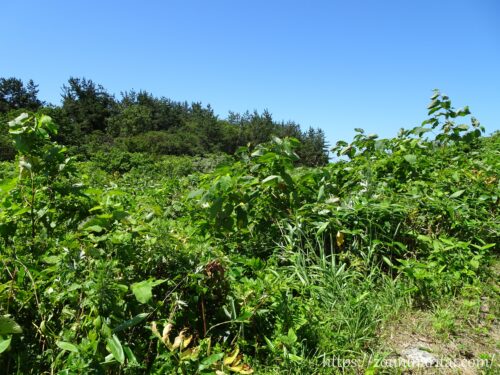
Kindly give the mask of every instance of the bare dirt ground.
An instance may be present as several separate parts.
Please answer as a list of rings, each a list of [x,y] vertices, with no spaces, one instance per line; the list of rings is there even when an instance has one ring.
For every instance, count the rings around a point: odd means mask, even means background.
[[[382,369],[381,373],[422,374],[462,374],[466,375],[485,374],[500,374],[500,323],[498,319],[500,307],[499,299],[500,293],[500,263],[497,262],[493,268],[493,276],[492,281],[481,297],[474,300],[463,298],[449,301],[428,310],[418,310],[410,311],[386,323],[380,330],[381,340],[381,349],[388,354],[387,359],[395,361],[399,360],[403,363],[407,360],[415,359],[412,354],[423,354],[422,367],[415,366],[411,369]],[[426,359],[428,366],[424,368]]]

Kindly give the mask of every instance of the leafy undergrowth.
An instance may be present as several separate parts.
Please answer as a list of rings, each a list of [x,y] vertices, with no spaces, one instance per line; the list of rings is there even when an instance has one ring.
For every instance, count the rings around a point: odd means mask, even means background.
[[[297,140],[288,138],[237,151],[237,157],[130,159],[124,172],[112,153],[108,162],[101,153],[94,161],[79,163],[67,155],[66,149],[50,140],[58,129],[46,115],[22,116],[10,123],[10,132],[18,154],[16,163],[3,163],[0,172],[0,257],[3,270],[0,282],[0,366],[6,373],[187,374],[303,374],[405,372],[403,368],[384,368],[384,360],[400,353],[406,344],[430,343],[428,349],[445,358],[486,359],[491,367],[469,369],[473,372],[494,371],[494,358],[498,351],[498,263],[496,259],[499,224],[497,219],[500,160],[500,134],[484,137],[481,125],[472,117],[470,126],[456,122],[470,115],[467,107],[455,111],[447,97],[436,92],[429,107],[430,118],[417,128],[401,131],[396,138],[384,139],[359,131],[352,143],[339,142],[334,149],[338,160],[322,168],[298,167]]]

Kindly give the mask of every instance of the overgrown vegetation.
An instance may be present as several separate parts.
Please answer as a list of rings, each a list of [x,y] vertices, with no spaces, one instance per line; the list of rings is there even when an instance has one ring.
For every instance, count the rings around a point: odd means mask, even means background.
[[[324,133],[321,129],[310,128],[306,131],[302,131],[299,125],[293,122],[276,122],[268,111],[239,114],[230,112],[227,119],[220,119],[209,105],[205,107],[200,103],[177,102],[163,97],[158,98],[145,91],[130,91],[121,93],[121,99],[117,100],[102,87],[90,80],[71,77],[62,89],[62,102],[60,106],[48,105],[38,99],[38,86],[31,80],[25,85],[21,80],[14,78],[0,78],[0,160],[12,160],[15,152],[7,135],[7,122],[24,111],[38,111],[51,116],[60,128],[54,139],[68,147],[71,154],[91,160],[95,154],[108,153],[111,149],[118,158],[129,158],[138,153],[157,155],[202,155],[218,153],[234,154],[239,146],[254,145],[269,141],[274,137],[294,137],[300,140],[301,144],[297,150],[301,157],[300,163],[304,165],[317,166],[328,164],[328,151]]]
[[[15,149],[15,161],[0,164],[0,257],[3,270],[0,281],[0,367],[7,373],[32,374],[119,374],[337,373],[343,366],[332,365],[331,358],[357,359],[369,354],[374,357],[362,369],[374,374],[387,354],[380,331],[399,315],[436,311],[431,325],[443,339],[458,332],[458,316],[441,302],[460,301],[460,312],[471,327],[494,329],[499,289],[490,267],[495,266],[500,226],[497,220],[500,160],[500,134],[483,137],[484,128],[472,117],[468,126],[460,123],[470,115],[468,108],[454,110],[448,97],[436,91],[429,107],[429,119],[414,129],[402,130],[396,138],[382,139],[359,130],[352,143],[338,142],[333,150],[338,160],[322,167],[299,166],[301,142],[293,137],[275,138],[268,142],[238,148],[234,156],[215,154],[203,157],[97,152],[91,160],[83,161],[55,141],[64,139],[46,110],[21,115],[9,123],[9,135]],[[151,97],[130,94],[121,101],[125,108],[116,123],[109,120],[107,129],[95,129],[92,116],[84,111],[77,122],[98,131],[110,131],[117,142],[122,130],[117,130],[129,114],[155,117],[140,101]],[[139,135],[148,147],[147,132]],[[125,142],[139,141],[133,134]],[[490,310],[481,309],[487,299]]]

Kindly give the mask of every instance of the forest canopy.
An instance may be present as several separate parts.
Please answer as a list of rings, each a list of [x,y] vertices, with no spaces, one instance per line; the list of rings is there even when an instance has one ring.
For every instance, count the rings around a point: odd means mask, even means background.
[[[310,128],[304,131],[297,123],[290,121],[276,121],[268,110],[248,112],[242,114],[230,112],[226,119],[219,118],[209,104],[205,106],[199,102],[178,102],[165,97],[157,97],[146,91],[131,91],[121,92],[119,100],[102,86],[89,79],[72,77],[62,86],[61,105],[47,104],[38,98],[38,85],[31,80],[25,83],[20,78],[0,78],[0,160],[10,160],[16,155],[7,135],[7,122],[23,111],[33,112],[40,111],[51,116],[60,127],[56,140],[69,147],[74,154],[79,154],[87,158],[99,152],[106,152],[112,149],[127,153],[147,153],[157,155],[204,155],[214,153],[234,154],[240,146],[255,145],[269,141],[274,137],[294,137],[302,143],[298,151],[301,165],[320,166],[328,163],[328,149],[324,132],[320,129]]]

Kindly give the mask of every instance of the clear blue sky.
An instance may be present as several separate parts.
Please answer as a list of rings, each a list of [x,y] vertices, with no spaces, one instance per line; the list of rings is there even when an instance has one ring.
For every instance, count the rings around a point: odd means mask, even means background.
[[[33,78],[40,86],[40,98],[56,104],[60,102],[61,87],[70,76],[90,78],[118,97],[121,90],[141,89],[176,100],[209,102],[220,117],[226,117],[229,111],[261,110],[268,108],[277,120],[295,120],[305,127],[312,126],[324,129],[331,144],[340,139],[350,139],[356,126],[383,136],[395,135],[399,128],[417,125],[426,118],[426,107],[432,88],[439,88],[450,96],[456,108],[468,104],[476,117],[486,126],[488,133],[500,129],[500,2],[495,0],[447,1],[289,1],[186,0],[178,1],[51,1],[0,1],[1,24],[0,41],[0,77]]]

